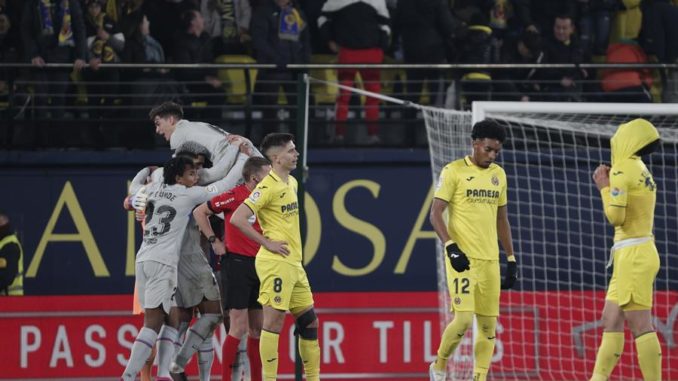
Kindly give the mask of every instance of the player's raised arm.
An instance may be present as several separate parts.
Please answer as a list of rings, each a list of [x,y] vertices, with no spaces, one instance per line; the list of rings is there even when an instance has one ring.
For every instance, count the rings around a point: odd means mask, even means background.
[[[593,173],[593,179],[597,188],[600,192],[603,204],[603,209],[606,217],[611,225],[616,226],[620,226],[624,224],[626,217],[626,204],[628,196],[628,191],[625,180],[624,175],[622,171],[616,171],[614,177],[614,185],[612,185],[612,180],[610,177],[611,168],[604,164],[600,164]]]
[[[154,166],[148,166],[150,167],[145,167],[139,171],[131,181],[128,191],[128,195],[135,195],[139,190],[141,188],[149,183],[152,173],[158,168]]]
[[[248,237],[271,252],[286,256],[290,253],[286,243],[282,241],[276,241],[270,240],[255,230],[249,222],[250,218],[254,217],[254,213],[250,207],[245,204],[241,204],[234,213],[229,222],[236,227]]]

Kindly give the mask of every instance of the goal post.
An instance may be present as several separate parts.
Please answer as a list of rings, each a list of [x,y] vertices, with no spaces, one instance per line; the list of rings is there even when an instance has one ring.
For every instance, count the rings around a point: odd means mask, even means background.
[[[678,280],[671,268],[678,264],[678,174],[676,165],[678,160],[678,106],[665,104],[556,103],[522,102],[474,102],[472,113],[423,107],[428,136],[434,182],[445,164],[471,152],[471,125],[483,119],[493,119],[507,128],[507,138],[498,161],[507,173],[509,199],[508,210],[520,272],[519,282],[515,290],[503,292],[497,335],[497,346],[489,376],[494,379],[582,380],[590,378],[602,332],[600,320],[605,293],[611,272],[606,269],[613,233],[603,214],[600,196],[591,178],[594,169],[601,163],[610,161],[609,139],[620,124],[638,117],[648,119],[659,129],[662,139],[661,147],[645,160],[657,183],[657,204],[655,214],[655,238],[661,261],[661,268],[656,281],[653,317],[664,353],[664,379],[678,379],[678,372],[671,364],[676,363],[674,329],[678,313]],[[632,338],[627,331],[624,353],[611,379],[641,379]],[[460,347],[451,362],[451,379],[470,379],[472,375],[472,341],[469,337]],[[442,248],[438,247],[439,289],[444,322],[450,318]]]
[[[405,107],[414,107],[422,111],[428,140],[433,183],[437,182],[441,170],[446,164],[471,153],[471,130],[474,123],[489,117],[507,128],[507,138],[498,160],[508,176],[508,212],[519,271],[519,281],[513,290],[502,292],[495,347],[489,378],[495,380],[524,380],[565,381],[590,379],[602,333],[600,318],[611,271],[606,268],[614,231],[604,216],[600,195],[592,180],[592,173],[599,164],[610,161],[609,140],[619,125],[639,117],[649,120],[658,128],[663,142],[654,154],[644,159],[657,184],[654,235],[661,262],[655,285],[652,314],[663,353],[663,380],[678,380],[678,338],[674,332],[678,327],[678,215],[678,106],[670,104],[519,102],[474,102],[472,112],[422,106],[403,100],[309,77],[306,81],[322,83]],[[451,358],[449,380],[471,380],[473,376],[473,338],[468,333]],[[610,380],[641,380],[633,339],[627,329],[624,351]],[[452,318],[445,274],[445,256],[439,243],[436,254],[441,328]]]

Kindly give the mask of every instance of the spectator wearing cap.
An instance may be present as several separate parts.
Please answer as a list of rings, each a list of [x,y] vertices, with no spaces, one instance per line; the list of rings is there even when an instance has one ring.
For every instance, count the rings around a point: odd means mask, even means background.
[[[471,16],[469,24],[463,40],[459,47],[459,62],[465,64],[487,64],[491,63],[492,55],[492,31],[487,17],[481,13],[476,13]],[[465,106],[470,107],[473,101],[486,100],[490,99],[492,87],[492,76],[490,70],[478,69],[469,69],[462,71],[461,84],[461,89],[465,97]]]

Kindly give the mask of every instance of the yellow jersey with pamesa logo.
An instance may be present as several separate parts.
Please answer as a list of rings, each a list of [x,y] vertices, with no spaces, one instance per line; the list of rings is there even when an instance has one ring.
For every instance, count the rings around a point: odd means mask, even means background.
[[[474,165],[468,155],[462,159],[451,162],[442,169],[435,192],[434,197],[448,203],[447,211],[448,215],[447,229],[451,238],[468,257],[486,260],[498,260],[499,252],[497,230],[497,213],[498,207],[507,205],[507,179],[504,171],[498,164],[491,164],[487,169]]]
[[[279,254],[274,253],[261,246],[256,256],[260,257],[283,261],[301,266],[302,260],[302,249],[299,222],[299,207],[297,195],[297,181],[293,176],[289,175],[287,184],[277,175],[272,170],[257,186],[244,202],[256,215],[265,237],[271,240],[286,242],[289,250],[289,255],[285,257]]]

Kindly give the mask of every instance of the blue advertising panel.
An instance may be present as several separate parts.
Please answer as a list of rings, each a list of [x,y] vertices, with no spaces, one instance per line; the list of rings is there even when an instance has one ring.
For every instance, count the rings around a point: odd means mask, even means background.
[[[305,255],[307,268],[314,289],[318,291],[412,291],[435,290],[436,280],[434,235],[428,220],[431,176],[427,161],[418,164],[388,165],[330,165],[313,167],[307,185],[306,212],[308,230]],[[140,242],[140,229],[132,214],[122,209],[128,180],[132,178],[138,167],[131,166],[123,168],[17,168],[2,170],[0,197],[9,202],[2,206],[10,214],[23,242],[26,293],[36,295],[67,294],[110,294],[131,292],[133,287],[134,256]]]
[[[428,220],[432,191],[431,172],[426,152],[333,150],[311,154],[304,209],[307,232],[305,243],[305,261],[313,289],[320,292],[436,291],[435,235]],[[0,207],[10,214],[24,244],[25,289],[28,295],[115,294],[132,292],[134,259],[140,240],[140,228],[132,213],[123,210],[122,205],[128,182],[142,165],[161,162],[166,156],[162,155],[111,157],[72,157],[61,153],[38,157],[20,157],[0,172]],[[518,290],[575,290],[604,289],[609,273],[605,268],[613,231],[603,215],[598,192],[589,177],[597,162],[577,161],[571,152],[540,154],[505,150],[502,155],[509,182],[509,211],[515,249],[519,257],[521,277]],[[677,195],[675,186],[676,174],[672,166],[659,162],[649,164],[658,184],[658,206],[655,213],[655,234],[658,248],[664,262],[657,279],[657,289],[674,289],[677,285],[666,275],[675,263],[678,244],[674,237],[678,224],[675,214]]]

